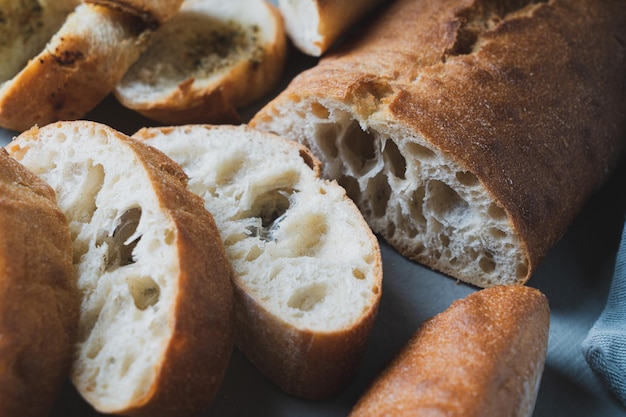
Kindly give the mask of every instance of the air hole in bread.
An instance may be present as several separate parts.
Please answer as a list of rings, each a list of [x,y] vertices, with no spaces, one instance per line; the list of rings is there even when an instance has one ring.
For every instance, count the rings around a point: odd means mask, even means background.
[[[317,145],[326,158],[330,160],[334,160],[338,157],[339,151],[336,145],[336,139],[339,133],[338,125],[330,123],[320,123],[315,125],[315,136]]]
[[[493,254],[489,253],[490,252],[486,252],[480,257],[479,262],[479,266],[481,270],[485,273],[489,274],[494,272],[496,268],[496,264],[493,258]]]
[[[328,119],[330,115],[330,113],[328,109],[319,103],[314,101],[311,105],[311,111],[313,115],[320,119]]]
[[[393,140],[389,139],[384,142],[383,158],[393,175],[398,178],[402,179],[406,179],[406,161]]]
[[[507,218],[507,216],[505,210],[496,204],[494,203],[493,203],[489,205],[488,210],[488,216],[495,220],[503,220]]]
[[[103,241],[107,243],[107,249],[105,267],[107,271],[110,271],[134,263],[132,254],[134,249],[142,236],[135,236],[141,216],[141,208],[136,207],[126,210],[120,217],[117,225],[111,234],[104,236]],[[97,242],[98,247],[103,242]]]
[[[280,232],[280,236],[275,247],[271,248],[270,253],[274,256],[281,258],[291,258],[307,256],[315,257],[325,241],[328,231],[328,219],[320,213],[307,213],[285,224]]]
[[[311,311],[324,300],[328,292],[328,286],[324,283],[314,283],[307,286],[297,289],[293,294],[288,301],[288,305],[289,307],[303,311]]]
[[[408,142],[405,146],[406,151],[413,156],[418,160],[425,161],[430,160],[436,158],[436,153],[432,150],[422,145],[412,142]]]
[[[344,132],[344,139],[341,143],[342,147],[342,155],[346,163],[356,175],[362,175],[369,171],[376,163],[376,142],[373,135],[362,130],[359,124],[356,120],[352,120]]]
[[[528,272],[528,266],[524,264],[518,264],[518,265],[516,269],[516,276],[521,279],[527,276]]]
[[[146,310],[148,307],[153,306],[159,301],[160,293],[160,287],[151,277],[141,276],[139,277],[132,277],[128,278],[127,283],[129,291],[133,299],[135,306],[140,310]]]
[[[409,201],[409,210],[414,223],[419,230],[425,228],[426,224],[426,219],[424,215],[423,208],[425,197],[425,186],[420,186],[415,189],[412,195],[412,197]]]
[[[353,269],[353,276],[357,279],[361,280],[365,279],[366,276],[364,272],[360,269],[356,268],[357,269]]]
[[[465,185],[463,186],[471,187],[475,186],[479,184],[479,180],[478,179],[473,173],[469,172],[457,172],[455,175],[460,184]]]
[[[278,227],[280,222],[284,217],[290,205],[289,196],[294,193],[293,189],[286,188],[270,190],[257,196],[254,201],[251,208],[245,215],[245,217],[257,218],[261,221],[247,227],[250,236],[257,237],[265,241],[272,241],[275,239],[273,235]]]
[[[354,201],[360,201],[361,197],[361,189],[359,184],[356,178],[349,176],[344,175],[336,181],[346,190],[346,194]]]
[[[493,227],[489,229],[489,235],[495,238],[496,239],[503,239],[507,236],[506,232],[505,232],[498,228],[494,227]]]
[[[368,183],[366,192],[370,197],[372,213],[375,217],[380,218],[384,216],[386,212],[389,199],[391,195],[391,188],[388,182],[387,176],[381,171],[374,177],[369,180]]]
[[[470,207],[467,201],[460,197],[458,193],[442,181],[433,180],[428,183],[426,204],[430,213],[440,221],[455,227],[459,227],[468,219],[466,218]]]

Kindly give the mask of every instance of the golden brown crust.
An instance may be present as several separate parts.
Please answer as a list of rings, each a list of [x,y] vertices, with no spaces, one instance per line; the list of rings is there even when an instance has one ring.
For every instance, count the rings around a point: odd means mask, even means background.
[[[11,130],[23,131],[35,125],[43,125],[59,120],[74,120],[82,117],[91,110],[108,94],[112,91],[127,69],[138,57],[147,42],[145,24],[135,17],[100,6],[84,5],[79,7],[80,11],[72,25],[62,27],[45,49],[36,57],[31,60],[24,69],[0,88],[0,125]],[[81,27],[82,20],[86,18],[91,15],[89,22],[97,24]]]
[[[444,312],[426,321],[387,368],[379,376],[355,406],[350,416],[433,416],[437,415],[472,416],[526,416],[532,414],[540,377],[545,363],[549,325],[549,309],[546,297],[537,290],[529,287],[515,286],[498,286],[476,292],[454,303]]]
[[[44,416],[48,414],[67,375],[78,322],[79,297],[73,276],[70,232],[65,218],[56,204],[55,195],[51,188],[8,156],[4,149],[0,149],[0,416]]]
[[[278,98],[255,116],[251,125],[261,124],[272,116],[272,108],[280,102],[314,97],[348,103],[364,121],[377,112],[371,128],[386,128],[393,124],[423,137],[477,177],[498,204],[506,210],[513,228],[519,237],[529,265],[524,281],[530,277],[549,249],[556,243],[590,195],[604,182],[615,167],[623,151],[624,119],[626,112],[626,53],[624,48],[626,3],[612,0],[555,0],[528,5],[525,0],[507,10],[499,3],[481,0],[413,1],[401,0],[393,3],[384,16],[360,36],[321,60],[318,66],[299,75]],[[405,256],[425,262],[414,247],[397,247]]]
[[[87,0],[84,2],[112,7],[137,16],[147,23],[151,28],[155,28],[164,23],[177,13],[183,0]]]

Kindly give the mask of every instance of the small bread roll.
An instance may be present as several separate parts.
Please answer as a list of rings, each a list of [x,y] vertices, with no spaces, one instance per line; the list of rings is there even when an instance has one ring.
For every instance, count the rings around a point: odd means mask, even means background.
[[[241,120],[237,110],[252,103],[271,91],[281,78],[286,54],[286,37],[281,16],[275,7],[264,0],[244,0],[232,1],[210,0],[186,0],[176,16],[156,32],[149,48],[129,70],[114,91],[121,104],[151,119],[164,124],[203,123],[236,123]]]
[[[262,372],[289,394],[307,398],[326,398],[340,392],[352,378],[361,361],[381,297],[382,263],[378,242],[354,204],[337,183],[319,179],[319,164],[306,148],[273,135],[243,126],[194,126],[142,129],[133,136],[161,150],[178,162],[190,177],[189,188],[204,199],[206,208],[214,214],[229,258],[233,267],[236,309],[236,345]]]
[[[537,290],[526,286],[513,285],[495,287],[479,291],[453,303],[447,310],[424,322],[400,353],[367,390],[350,413],[350,417],[453,416],[457,417],[488,416],[530,417],[533,411],[544,367],[549,333],[549,307],[546,297]]]
[[[78,391],[98,412],[105,413],[144,416],[193,416],[206,408],[216,393],[225,372],[233,344],[233,297],[230,266],[212,216],[205,210],[201,199],[186,189],[187,177],[178,165],[161,153],[104,125],[92,122],[78,121],[56,123],[24,132],[8,145],[8,149],[16,159],[47,181],[57,192],[59,204],[69,222],[72,237],[76,277],[82,298],[78,337],[70,376]]]
[[[79,296],[74,278],[72,263],[72,246],[68,224],[56,201],[55,193],[49,186],[10,157],[4,149],[0,147],[0,415],[4,417],[46,417],[49,413],[69,370],[78,322]]]

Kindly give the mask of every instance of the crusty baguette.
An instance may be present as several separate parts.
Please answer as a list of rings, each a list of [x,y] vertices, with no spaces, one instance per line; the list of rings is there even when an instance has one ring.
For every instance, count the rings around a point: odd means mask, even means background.
[[[241,0],[237,1],[205,0],[185,0],[179,13],[155,33],[151,46],[130,69],[116,88],[115,94],[121,104],[151,119],[164,124],[205,123],[234,123],[240,120],[237,110],[252,103],[271,91],[281,77],[286,53],[286,37],[281,17],[277,9],[265,0]]]
[[[225,372],[233,343],[233,305],[230,267],[212,216],[205,210],[201,199],[186,189],[186,175],[177,165],[163,154],[108,127],[94,122],[78,121],[57,123],[25,131],[6,147],[13,156],[45,180],[56,190],[59,203],[69,222],[73,241],[75,270],[82,301],[77,346],[70,376],[78,391],[94,408],[103,413],[154,416],[192,416],[204,409],[213,398]]]
[[[278,7],[284,19],[286,30],[294,45],[303,52],[312,56],[320,56],[325,52],[343,35],[354,25],[362,19],[377,6],[383,4],[386,0],[284,0],[278,0]]]
[[[61,27],[38,54],[27,63],[25,67],[10,79],[0,79],[0,126],[21,132],[35,125],[44,125],[54,121],[81,118],[111,92],[132,63],[136,60],[147,44],[150,32],[139,18],[123,12],[100,6],[81,4],[68,16]]]
[[[72,247],[68,224],[56,201],[55,193],[49,186],[10,157],[4,149],[0,147],[0,415],[4,417],[46,417],[49,413],[69,370],[78,320],[79,296],[73,274],[72,261]]]
[[[547,2],[518,1],[516,9],[491,0],[398,0],[362,36],[321,60],[318,66],[302,74],[252,119],[251,125],[303,142],[322,161],[324,176],[338,179],[358,204],[372,228],[407,257],[476,286],[526,282],[592,193],[607,179],[622,155],[626,109],[626,59],[622,40],[626,38],[626,2],[610,0],[554,0]]]
[[[363,395],[350,413],[350,417],[366,416],[370,417],[383,416],[391,417],[410,416],[430,417],[441,416],[467,417],[491,416],[530,417],[533,412],[545,362],[548,340],[550,313],[547,299],[540,291],[526,286],[512,285],[495,287],[478,291],[454,303],[445,311],[425,322]]]
[[[39,53],[57,30],[61,27],[67,16],[78,4],[80,0],[32,0],[28,1],[0,0],[0,52],[0,84],[14,77],[26,64],[30,59]]]
[[[183,0],[84,0],[85,3],[90,3],[102,5],[119,9],[137,16],[147,23],[152,28],[157,28],[177,14],[181,5]]]
[[[196,126],[142,129],[133,136],[163,151],[180,164],[190,177],[189,188],[204,198],[206,208],[214,214],[234,270],[236,309],[236,344],[260,370],[289,394],[307,398],[325,398],[338,393],[344,388],[360,364],[381,296],[382,265],[378,242],[353,203],[336,183],[320,179],[318,163],[305,148],[276,136],[244,126]]]

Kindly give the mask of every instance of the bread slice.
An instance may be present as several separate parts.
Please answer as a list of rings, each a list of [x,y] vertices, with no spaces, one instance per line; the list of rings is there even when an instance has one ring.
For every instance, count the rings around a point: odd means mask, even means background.
[[[82,300],[78,339],[71,375],[72,381],[82,396],[99,412],[128,415],[167,416],[195,415],[207,406],[215,394],[225,372],[233,342],[233,306],[229,264],[212,216],[204,208],[201,199],[186,189],[186,175],[177,165],[163,154],[108,127],[94,122],[77,121],[56,123],[24,132],[8,145],[9,152],[24,165],[43,178],[56,190],[59,203],[69,222],[73,243],[76,276]]]
[[[161,25],[177,14],[181,5],[183,0],[83,0],[87,3],[97,4],[118,9],[138,16],[147,23],[149,27],[156,29]]]
[[[132,135],[163,151],[180,164],[190,177],[189,189],[203,197],[206,208],[214,214],[233,268],[236,306],[236,344],[261,371],[289,394],[307,398],[326,398],[341,391],[353,375],[361,359],[380,301],[382,272],[380,250],[376,239],[355,206],[336,183],[319,179],[318,163],[305,148],[276,136],[244,126],[191,126],[143,129]]]
[[[72,248],[68,224],[57,204],[54,192],[49,186],[10,157],[4,149],[0,147],[0,414],[4,417],[32,417],[48,415],[64,381],[70,366],[72,347],[75,341],[79,306],[79,296],[73,276],[72,259]]]
[[[27,64],[28,60],[35,56],[41,51],[52,36],[62,25],[66,18],[78,4],[80,0],[32,0],[26,1],[0,0],[0,46],[0,84],[14,77]]]
[[[626,84],[624,52],[626,3],[607,0],[566,0],[509,2],[508,8],[487,0],[444,0],[436,2],[398,0],[359,37],[327,56],[315,67],[303,73],[251,120],[251,125],[304,143],[323,162],[323,176],[337,179],[357,203],[372,228],[408,258],[479,287],[526,282],[593,192],[608,178],[622,154],[626,109]]]
[[[301,51],[312,56],[320,56],[325,52],[343,35],[377,6],[383,4],[387,0],[362,0],[342,1],[320,0],[278,0],[278,7],[284,19],[287,33],[295,46]]]
[[[146,29],[146,24],[137,17],[105,7],[86,4],[81,4],[67,17],[62,26],[52,37],[42,50],[11,78],[0,79],[0,126],[17,131],[23,131],[35,125],[44,125],[57,120],[68,120],[81,118],[111,92],[132,63],[136,60],[147,44],[150,31]],[[16,70],[14,65],[12,73],[7,73],[7,78]]]
[[[493,416],[528,417],[532,416],[544,367],[548,342],[550,313],[547,299],[540,291],[526,286],[513,285],[495,287],[475,292],[464,299],[455,301],[447,310],[424,322],[398,355],[383,371],[363,395],[350,413],[350,417],[369,416]]]
[[[286,53],[286,40],[282,20],[276,8],[264,0],[243,0],[226,2],[217,0],[185,0],[179,13],[156,33],[150,47],[130,69],[115,89],[115,94],[121,104],[155,121],[166,124],[201,123],[233,123],[241,120],[236,110],[254,102],[272,90],[281,77]]]

